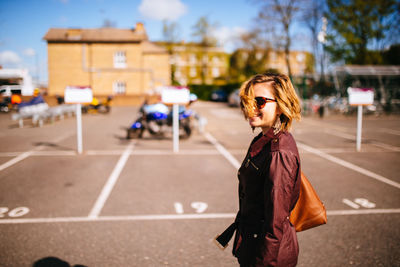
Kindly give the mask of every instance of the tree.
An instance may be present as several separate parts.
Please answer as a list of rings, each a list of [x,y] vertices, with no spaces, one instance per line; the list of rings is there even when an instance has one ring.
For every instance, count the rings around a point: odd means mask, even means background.
[[[207,63],[205,57],[207,57],[207,53],[205,53],[207,49],[207,47],[216,46],[217,42],[216,38],[213,36],[213,32],[215,27],[215,24],[211,24],[206,16],[201,16],[198,20],[195,25],[192,26],[193,31],[191,36],[195,37],[200,45],[201,71],[201,80],[204,85],[207,71]]]
[[[292,39],[291,32],[291,27],[298,18],[299,13],[302,0],[253,0],[261,5],[261,10],[258,17],[264,27],[264,30],[273,34],[276,41],[275,46],[279,49],[283,48],[285,56],[285,60],[287,68],[288,75],[291,76],[292,75],[290,63],[290,52]]]
[[[332,57],[332,61],[343,61],[347,64],[378,64],[382,63],[382,58],[381,53],[376,53],[376,51],[383,51],[383,45],[387,39],[387,33],[397,26],[391,23],[398,21],[399,13],[398,11],[399,5],[396,6],[396,0],[327,0],[328,10],[325,14],[328,20],[328,31],[326,48]]]
[[[196,24],[192,26],[193,31],[192,36],[194,36],[198,40],[201,45],[205,47],[210,46],[214,46],[218,43],[216,39],[213,35],[214,27],[215,29],[215,24],[211,24],[206,16],[201,16],[203,17],[200,17]]]
[[[302,19],[303,23],[310,32],[311,36],[311,40],[314,57],[313,58],[314,62],[312,64],[316,67],[319,65],[321,75],[319,80],[324,80],[325,59],[324,46],[326,35],[326,18],[324,17],[325,1],[315,0],[311,0],[303,11],[303,15]]]
[[[167,20],[163,20],[163,26],[162,30],[163,36],[164,41],[171,44],[171,43],[175,43],[179,41],[180,37],[180,31],[179,26],[178,24],[174,22],[170,22]]]
[[[396,44],[391,46],[389,46],[391,47],[387,50],[383,52],[383,58],[384,64],[391,65],[400,65],[400,44]]]
[[[251,31],[241,34],[237,41],[240,45],[241,48],[233,52],[230,58],[230,70],[229,70],[231,79],[238,82],[242,82],[249,77],[255,74],[265,72],[268,58],[268,54],[271,49],[269,43],[263,36],[259,34],[259,29],[256,28]]]

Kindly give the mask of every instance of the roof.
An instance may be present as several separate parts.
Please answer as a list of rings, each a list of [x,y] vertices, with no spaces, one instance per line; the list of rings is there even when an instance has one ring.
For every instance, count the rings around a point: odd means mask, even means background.
[[[147,35],[143,27],[138,29],[138,27],[135,29],[125,29],[109,28],[87,29],[56,28],[51,28],[46,34],[43,39],[49,42],[140,42],[148,39]]]
[[[384,66],[383,64],[382,66],[376,65],[346,65],[344,66],[340,66],[335,69],[337,73],[339,72],[343,72],[356,76],[399,76],[400,74],[400,66],[388,65]]]
[[[168,53],[167,49],[163,47],[148,41],[145,41],[141,44],[143,44],[143,53],[151,54],[155,53],[153,54],[163,53],[161,54]]]

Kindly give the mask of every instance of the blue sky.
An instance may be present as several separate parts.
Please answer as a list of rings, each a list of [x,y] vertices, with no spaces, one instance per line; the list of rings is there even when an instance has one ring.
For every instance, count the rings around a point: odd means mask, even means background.
[[[192,27],[201,16],[207,16],[210,22],[217,24],[217,36],[225,41],[226,50],[232,50],[233,44],[231,37],[240,32],[250,28],[255,23],[254,19],[257,15],[258,9],[251,0],[0,0],[0,65],[6,68],[15,67],[28,68],[34,77],[39,73],[41,81],[47,81],[47,56],[46,43],[42,38],[50,28],[94,28],[101,27],[106,18],[114,23],[119,28],[133,28],[137,22],[143,22],[147,31],[150,41],[162,40],[162,19],[166,18],[177,23],[181,30],[180,37],[186,41],[191,41]]]

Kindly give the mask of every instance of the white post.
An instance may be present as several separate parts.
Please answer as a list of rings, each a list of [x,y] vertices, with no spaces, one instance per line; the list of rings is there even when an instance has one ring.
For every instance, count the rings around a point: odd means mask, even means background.
[[[357,134],[356,147],[357,151],[360,151],[361,149],[361,141],[362,123],[362,105],[358,105],[357,123]]]
[[[81,104],[76,104],[76,111],[77,129],[77,148],[78,154],[82,154],[82,123],[81,108]]]
[[[174,153],[178,153],[179,151],[179,105],[177,104],[173,104],[173,151]]]

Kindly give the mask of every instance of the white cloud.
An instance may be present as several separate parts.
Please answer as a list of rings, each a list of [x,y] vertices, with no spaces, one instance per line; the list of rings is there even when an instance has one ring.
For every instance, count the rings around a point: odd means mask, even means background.
[[[142,1],[139,7],[139,10],[142,15],[148,18],[158,20],[177,20],[181,16],[185,14],[188,8],[179,0],[142,0]]]
[[[217,28],[214,29],[212,34],[217,40],[219,44],[225,47],[225,49],[231,52],[238,46],[239,39],[241,35],[248,31],[247,30],[241,27],[234,27],[230,28],[225,26]]]
[[[36,51],[32,48],[28,48],[24,50],[23,53],[26,57],[27,56],[31,57],[36,55]]]
[[[18,54],[12,51],[8,50],[0,52],[0,64],[3,65],[15,65],[21,63],[21,59]]]

